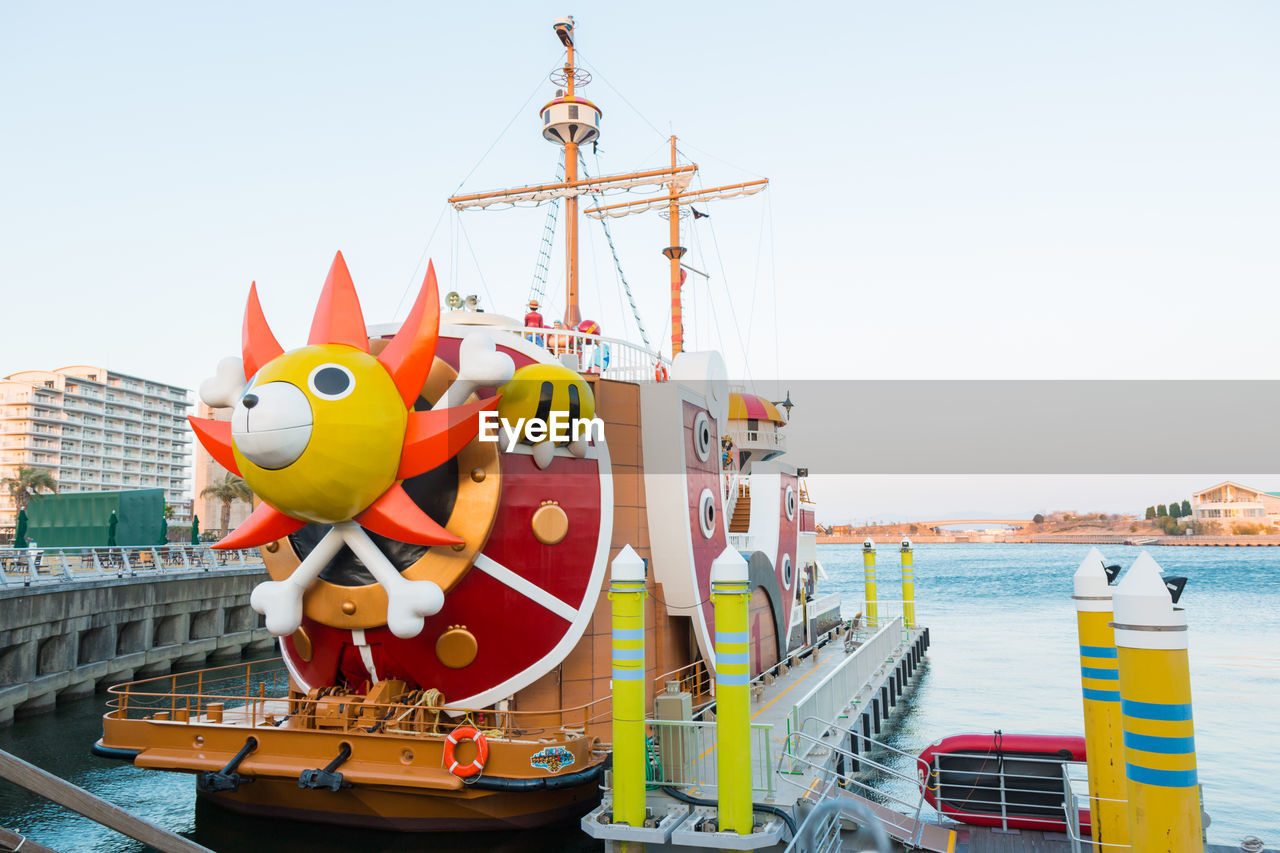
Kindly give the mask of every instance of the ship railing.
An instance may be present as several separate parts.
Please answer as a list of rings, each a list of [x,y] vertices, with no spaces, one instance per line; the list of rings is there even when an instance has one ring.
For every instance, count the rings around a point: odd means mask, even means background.
[[[659,778],[650,780],[650,784],[681,788],[691,795],[713,798],[718,788],[716,723],[712,721],[647,719],[646,724],[656,744],[659,761],[654,769]],[[775,775],[773,771],[773,725],[751,723],[752,790],[757,799],[772,799],[775,792]]]
[[[1067,762],[1062,765],[1062,775],[1064,802],[1068,839],[1073,853],[1092,853],[1097,848],[1132,849],[1132,845],[1097,840],[1093,837],[1084,838],[1080,818],[1081,807],[1088,809],[1091,801],[1118,803],[1127,806],[1127,799],[1104,798],[1091,795],[1087,788],[1087,778],[1081,778],[1087,772],[1087,765],[1076,762]],[[1083,788],[1083,797],[1075,792],[1077,787]]]
[[[999,828],[1005,830],[1016,829],[1029,823],[1039,825],[1046,831],[1062,831],[1064,823],[1069,827],[1075,825],[1079,836],[1078,804],[1073,817],[1067,805],[1072,799],[1063,792],[1063,779],[1069,765],[1085,766],[1079,762],[1048,755],[1035,757],[1035,762],[1061,764],[1060,769],[1047,773],[1019,773],[1010,771],[1004,756],[997,751],[992,753],[959,752],[953,753],[936,753],[924,782],[935,794],[940,806],[950,801],[946,791],[959,792],[967,807],[964,811],[999,820]],[[979,768],[949,769],[942,766],[950,758],[984,759]],[[963,819],[940,807],[941,813],[957,820]],[[1061,792],[1062,796],[1052,803],[1045,799]],[[1011,825],[1010,821],[1017,821],[1018,826]]]
[[[657,381],[659,364],[663,367],[662,373],[670,374],[671,360],[626,340],[565,329],[524,327],[520,326],[483,326],[478,328],[514,334],[537,346],[544,348],[552,355],[581,373],[594,373],[608,379],[640,383]]]
[[[778,759],[777,776],[799,789],[805,787],[791,778],[809,772],[828,783],[827,797],[834,797],[837,789],[865,792],[878,801],[885,801],[899,807],[913,819],[914,830],[909,841],[911,847],[919,847],[924,828],[921,816],[926,802],[922,782],[929,770],[928,764],[919,758],[863,735],[855,730],[845,731],[837,722],[815,719],[817,735],[801,730],[792,731],[788,738],[788,750]],[[916,796],[908,796],[893,788],[882,787],[886,778],[917,791]],[[840,738],[831,735],[847,736],[863,744],[857,751],[844,748],[840,743]],[[909,763],[913,772],[907,772],[888,763],[896,757],[897,761]],[[870,775],[870,781],[859,777],[864,774]],[[883,762],[872,755],[885,757]],[[797,774],[797,766],[804,768]]]
[[[743,430],[729,431],[724,434],[733,441],[736,446],[747,448],[757,448],[762,447],[786,452],[787,446],[786,438],[784,434],[769,430],[758,430]]]
[[[257,549],[214,550],[208,545],[166,545],[162,546],[125,546],[0,548],[0,586],[29,586],[91,580],[119,579],[150,575],[212,570],[224,568],[262,569],[263,562]]]
[[[815,738],[820,738],[830,725],[826,721],[839,719],[855,702],[859,694],[876,674],[890,673],[894,654],[902,643],[901,620],[894,619],[885,624],[863,644],[854,650],[793,706],[790,716],[791,733],[806,735],[799,743],[806,749],[812,748]],[[797,757],[807,758],[807,752]]]
[[[708,668],[704,659],[700,658],[693,662],[664,674],[660,675],[653,680],[653,690],[655,694],[672,691],[668,687],[673,682],[677,685],[674,692],[688,692],[696,703],[699,698],[714,696],[714,675]]]
[[[145,720],[191,725],[280,726],[287,722],[290,729],[313,729],[393,736],[444,736],[460,725],[474,725],[491,739],[536,739],[569,740],[584,736],[588,728],[604,726],[611,717],[611,695],[578,706],[541,710],[516,710],[494,707],[480,709],[449,705],[437,691],[415,691],[395,702],[354,701],[344,695],[341,701],[325,701],[333,691],[320,690],[317,696],[291,691],[289,676],[281,657],[144,679],[109,688],[107,720]]]

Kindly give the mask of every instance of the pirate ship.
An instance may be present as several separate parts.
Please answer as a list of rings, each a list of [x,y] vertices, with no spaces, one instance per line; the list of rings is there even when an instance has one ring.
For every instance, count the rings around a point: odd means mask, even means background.
[[[564,178],[555,183],[453,197],[456,208],[562,200],[565,210],[565,317],[559,328],[544,328],[535,303],[523,323],[468,309],[442,313],[432,267],[407,320],[398,327],[366,326],[352,277],[339,253],[324,285],[307,345],[288,352],[276,341],[250,289],[240,359],[226,359],[200,392],[208,404],[232,409],[230,422],[192,421],[197,435],[219,462],[244,477],[259,498],[254,514],[219,547],[260,546],[270,579],[255,590],[251,603],[280,641],[281,659],[132,682],[116,687],[97,751],[152,769],[195,773],[200,797],[241,812],[381,828],[469,830],[542,825],[586,812],[598,798],[600,778],[609,756],[611,659],[606,567],[628,545],[646,561],[646,682],[649,698],[673,680],[705,698],[715,662],[710,593],[711,561],[731,545],[748,558],[751,583],[751,669],[761,673],[805,641],[796,595],[815,575],[813,516],[796,470],[784,463],[786,418],[772,401],[731,388],[719,354],[683,350],[681,219],[693,203],[760,191],[765,180],[690,191],[695,165],[679,163],[673,137],[670,167],[603,177],[579,177],[580,147],[597,139],[601,110],[580,94],[590,76],[576,64],[574,23],[567,17],[554,23],[566,57],[551,79],[561,88],[541,110],[543,136],[563,149]],[[605,336],[578,314],[578,199],[637,186],[662,187],[662,195],[584,211],[607,218],[659,207],[669,219],[670,245],[664,248],[671,289],[671,354]],[[482,440],[482,418],[491,411],[504,424],[523,424],[511,442]],[[534,426],[558,418],[601,426],[560,436]]]

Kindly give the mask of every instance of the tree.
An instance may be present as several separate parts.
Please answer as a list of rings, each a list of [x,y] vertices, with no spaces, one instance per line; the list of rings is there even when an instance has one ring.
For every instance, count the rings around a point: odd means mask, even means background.
[[[1156,509],[1157,517],[1168,517],[1169,514],[1166,505],[1158,505]]]
[[[1168,513],[1170,518],[1178,518],[1180,514],[1180,507],[1179,503],[1175,501],[1168,505]]]
[[[1182,517],[1189,517],[1193,515],[1192,509],[1189,500],[1184,499],[1181,504],[1181,513]]]
[[[1045,520],[1044,515],[1040,513],[1034,515],[1032,520],[1034,524],[1043,524]]]
[[[226,473],[222,481],[204,488],[200,494],[200,498],[211,497],[222,502],[221,526],[224,536],[229,530],[230,513],[232,504],[236,499],[251,503],[253,495],[251,490],[244,480],[230,473]]]
[[[1156,508],[1153,506],[1147,506],[1145,513],[1145,520],[1153,520],[1157,517],[1156,514]]]
[[[16,477],[8,477],[0,481],[14,499],[17,511],[25,510],[29,502],[43,491],[57,493],[57,483],[50,472],[46,469],[26,466],[19,466]]]

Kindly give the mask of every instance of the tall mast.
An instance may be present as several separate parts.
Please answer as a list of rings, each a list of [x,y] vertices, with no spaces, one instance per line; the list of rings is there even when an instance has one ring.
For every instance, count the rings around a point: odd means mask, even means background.
[[[670,245],[662,252],[669,260],[671,297],[671,342],[673,358],[683,350],[682,301],[682,282],[681,259],[687,250],[680,245],[679,204],[680,186],[675,176],[668,185],[668,202],[667,211],[669,222],[669,233]],[[671,135],[670,140],[671,168],[674,172],[677,165],[676,135]]]
[[[598,139],[600,111],[594,104],[576,95],[576,89],[590,82],[590,75],[575,66],[574,20],[571,16],[557,19],[554,25],[555,32],[566,49],[566,60],[562,69],[551,77],[553,81],[564,87],[557,97],[543,108],[544,138],[563,146],[565,158],[565,183],[572,184],[578,180],[579,146]],[[566,211],[565,252],[566,280],[565,325],[574,329],[580,321],[578,298],[578,198],[575,194],[565,197]]]

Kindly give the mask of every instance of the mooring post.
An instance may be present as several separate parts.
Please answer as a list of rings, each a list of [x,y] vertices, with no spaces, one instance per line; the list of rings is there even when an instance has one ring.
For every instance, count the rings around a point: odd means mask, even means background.
[[[1114,624],[1119,666],[1119,679],[1127,785],[1129,833],[1133,849],[1155,853],[1202,853],[1204,847],[1196,760],[1189,669],[1186,611],[1176,607],[1155,560],[1143,551],[1114,592]]]
[[[901,542],[901,561],[903,612],[904,629],[910,630],[915,627],[914,578],[913,553],[912,544],[910,540],[904,537]]]
[[[752,780],[750,736],[748,624],[748,563],[734,548],[728,547],[712,563],[711,575],[712,597],[714,607],[717,698],[716,720],[717,740],[717,777],[719,829],[745,835],[751,834],[753,826]]]
[[[865,620],[869,628],[879,628],[878,615],[876,569],[876,557],[875,544],[869,536],[863,543],[864,576],[865,590]]]
[[[646,817],[645,670],[644,625],[645,567],[643,559],[627,544],[612,561],[609,597],[612,603],[613,755],[613,822],[642,828]]]
[[[1104,845],[1129,845],[1129,833],[1121,717],[1118,658],[1112,621],[1112,595],[1103,555],[1092,547],[1074,575],[1073,582],[1078,628],[1092,841],[1099,853],[1106,853]]]

